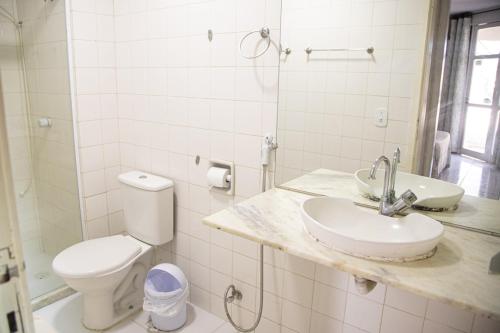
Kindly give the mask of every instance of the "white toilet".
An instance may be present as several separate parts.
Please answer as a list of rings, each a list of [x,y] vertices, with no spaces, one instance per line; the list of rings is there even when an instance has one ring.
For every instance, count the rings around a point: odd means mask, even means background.
[[[173,239],[173,182],[168,179],[138,171],[133,171],[119,175],[119,179],[122,184],[123,207],[126,228],[128,235],[118,235],[83,241],[64,250],[55,257],[52,264],[54,272],[63,278],[70,287],[82,293],[84,306],[83,313],[83,323],[88,329],[100,330],[108,328],[142,307],[144,281],[148,271],[153,263],[153,253],[151,245],[165,244]]]

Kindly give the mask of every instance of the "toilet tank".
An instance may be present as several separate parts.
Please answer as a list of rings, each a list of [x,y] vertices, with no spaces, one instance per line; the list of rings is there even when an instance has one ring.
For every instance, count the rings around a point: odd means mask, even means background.
[[[173,239],[174,224],[173,197],[173,182],[168,179],[154,175],[139,171],[133,171],[121,174],[117,177],[122,185],[122,193],[125,224],[128,234],[146,243],[153,245],[160,245],[168,242]]]

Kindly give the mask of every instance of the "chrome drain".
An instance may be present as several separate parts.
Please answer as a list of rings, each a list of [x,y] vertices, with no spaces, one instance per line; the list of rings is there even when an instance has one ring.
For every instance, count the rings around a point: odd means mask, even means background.
[[[48,278],[50,275],[50,273],[48,272],[42,272],[35,274],[35,278],[41,280]]]

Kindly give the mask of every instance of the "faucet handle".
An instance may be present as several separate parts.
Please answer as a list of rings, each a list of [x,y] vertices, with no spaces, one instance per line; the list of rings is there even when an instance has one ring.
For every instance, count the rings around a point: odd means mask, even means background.
[[[396,212],[401,212],[407,209],[408,208],[410,208],[417,199],[417,197],[411,190],[407,190],[395,201],[393,205],[395,213]]]
[[[408,190],[404,192],[400,197],[402,199],[408,204],[411,206],[414,202],[418,199],[415,193],[410,190]]]

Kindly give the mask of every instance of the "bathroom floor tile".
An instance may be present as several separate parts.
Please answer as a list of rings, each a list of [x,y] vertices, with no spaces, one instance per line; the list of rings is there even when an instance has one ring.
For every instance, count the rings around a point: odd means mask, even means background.
[[[56,333],[52,327],[51,326],[51,325],[46,322],[41,318],[37,316],[34,316],[34,325],[36,333]]]
[[[450,166],[443,171],[439,178],[439,179],[454,183],[459,185],[465,189],[465,194],[498,200],[500,197],[500,170],[493,164],[488,163],[465,156],[453,153],[451,156]]]
[[[67,332],[78,333],[87,333],[96,332],[87,329],[82,325],[81,320],[82,307],[83,303],[80,294],[77,293],[67,297],[41,309],[35,312],[34,316],[38,317],[44,320],[47,324],[51,326],[56,333],[63,333]]]
[[[108,333],[142,333],[142,332],[146,333],[147,331],[145,328],[139,325],[133,321],[128,321],[121,323],[110,329],[105,332]]]
[[[28,285],[31,297],[33,298],[38,297],[56,289],[65,284],[64,281],[54,273],[51,267],[52,261],[54,257],[46,253],[41,252],[39,253],[29,253],[25,256],[26,266],[26,273],[28,280]]]
[[[226,323],[223,325],[214,332],[215,333],[237,333],[237,331],[233,328],[231,324],[227,323]]]
[[[188,316],[186,324],[180,329],[172,332],[192,333],[207,332],[214,332],[225,323],[223,320],[208,312],[198,307],[188,304],[187,310],[188,312]]]
[[[81,294],[77,293],[34,312],[35,319],[41,323],[37,327],[37,333],[69,333],[99,333],[99,332],[86,329],[81,323],[82,303],[82,299]],[[232,333],[230,325],[224,325],[226,322],[214,315],[194,305],[187,303],[188,318],[186,323],[182,328],[171,332],[182,333],[198,333],[202,332],[210,333],[214,332],[221,333]],[[147,322],[149,317],[147,313],[141,312],[105,331],[107,333],[147,333]]]

